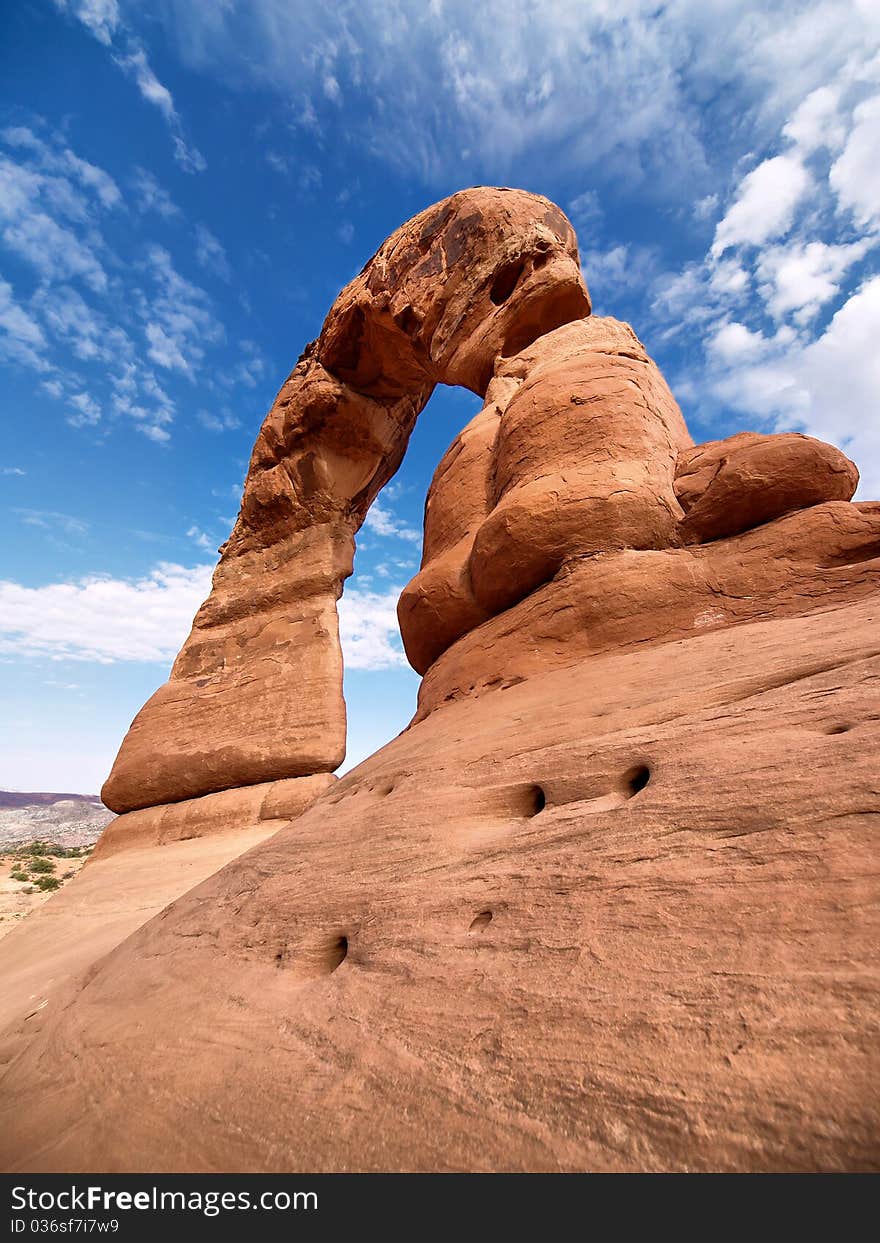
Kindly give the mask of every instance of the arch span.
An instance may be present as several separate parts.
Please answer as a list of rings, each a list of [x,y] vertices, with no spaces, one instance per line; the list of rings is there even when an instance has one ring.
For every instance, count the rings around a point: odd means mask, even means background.
[[[199,612],[169,678],[136,716],[101,794],[108,807],[121,812],[281,778],[333,771],[345,756],[345,719],[336,602],[352,566],[354,537],[372,501],[400,464],[412,427],[437,383],[464,385],[483,397],[499,358],[512,356],[549,330],[590,314],[589,296],[581,274],[575,232],[564,214],[548,200],[516,189],[467,189],[421,213],[392,234],[331,307],[318,340],[308,345],[266,416],[252,453],[240,514],[215,572],[211,594]]]

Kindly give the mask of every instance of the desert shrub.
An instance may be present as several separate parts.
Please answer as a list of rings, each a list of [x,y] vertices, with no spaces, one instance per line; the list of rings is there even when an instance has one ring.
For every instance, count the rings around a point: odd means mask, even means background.
[[[28,878],[27,874],[15,868],[10,874],[13,880],[21,882],[27,882],[29,878]]]
[[[56,877],[48,875],[42,875],[37,878],[35,883],[38,888],[43,891],[53,891],[58,889],[62,882]]]
[[[28,867],[28,870],[32,873],[45,874],[54,872],[56,865],[51,859],[44,857],[35,857]]]
[[[24,853],[28,854],[33,857],[40,857],[49,854],[49,849],[46,843],[39,841],[34,841],[28,846],[24,848]]]

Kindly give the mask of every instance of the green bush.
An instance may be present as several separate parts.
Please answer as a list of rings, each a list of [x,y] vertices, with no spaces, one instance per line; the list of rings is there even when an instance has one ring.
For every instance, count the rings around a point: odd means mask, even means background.
[[[10,874],[13,880],[21,882],[27,882],[29,878],[28,878],[27,874],[15,868]]]
[[[37,878],[35,883],[38,888],[43,891],[53,891],[58,889],[62,882],[56,877],[48,875],[42,875]]]
[[[51,859],[44,857],[35,857],[28,867],[28,870],[32,873],[36,873],[45,874],[54,872],[56,865]]]
[[[34,857],[46,856],[49,852],[49,849],[45,842],[36,841],[24,848],[24,852]]]

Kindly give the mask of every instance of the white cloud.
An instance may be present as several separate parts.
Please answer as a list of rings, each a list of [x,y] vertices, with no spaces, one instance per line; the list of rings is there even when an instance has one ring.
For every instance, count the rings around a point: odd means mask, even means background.
[[[101,408],[91,395],[84,392],[80,392],[69,396],[69,403],[74,409],[74,413],[68,416],[68,422],[72,425],[78,427],[95,425],[101,420],[102,414]]]
[[[802,345],[783,340],[781,346],[755,350],[754,355],[730,353],[723,360],[731,366],[715,375],[714,390],[729,407],[768,419],[773,430],[797,429],[839,445],[854,459],[862,472],[861,496],[880,497],[880,423],[875,414],[880,393],[880,353],[875,346],[880,334],[880,275],[867,280],[834,315],[825,330],[815,340]]]
[[[151,360],[161,367],[172,370],[178,370],[187,375],[191,373],[191,367],[181,348],[180,344],[159,323],[149,322],[145,325],[145,334],[149,343],[148,356]]]
[[[0,356],[30,367],[38,371],[47,371],[49,366],[44,356],[47,348],[46,339],[37,321],[22,307],[16,302],[12,286],[0,277]]]
[[[150,172],[142,168],[136,168],[131,180],[136,197],[136,207],[143,212],[152,211],[166,219],[170,219],[180,214],[180,210],[165,189]]]
[[[604,215],[598,194],[594,189],[588,189],[570,201],[567,207],[567,213],[574,224],[582,242],[588,233],[596,232],[601,225]]]
[[[187,537],[193,540],[196,545],[204,550],[213,552],[216,551],[216,541],[212,539],[209,535],[194,524],[187,531]]]
[[[189,568],[161,562],[149,575],[139,579],[117,579],[95,574],[71,581],[32,588],[11,581],[0,582],[0,653],[17,657],[84,660],[111,663],[119,661],[171,662],[189,631],[194,614],[210,589],[212,567],[205,564]]]
[[[6,223],[2,235],[4,243],[24,261],[32,265],[44,280],[53,281],[80,278],[94,291],[101,292],[108,286],[106,273],[91,247],[79,240],[72,231],[59,225],[45,213],[38,212]]]
[[[711,193],[700,198],[695,204],[693,210],[694,217],[699,220],[703,220],[708,219],[715,214],[719,203],[719,197],[717,193]]]
[[[111,325],[106,317],[84,301],[78,291],[67,285],[55,285],[50,289],[40,288],[32,298],[32,306],[39,311],[44,323],[57,338],[68,346],[75,357],[82,361],[98,360],[102,362],[119,361],[132,356],[133,346],[126,332],[117,325]]]
[[[74,516],[54,511],[40,510],[29,508],[16,508],[14,512],[18,515],[21,522],[25,525],[40,528],[52,532],[59,531],[65,535],[73,537],[81,537],[88,533],[91,524]]]
[[[808,155],[822,147],[833,150],[839,147],[845,134],[845,130],[840,112],[840,92],[836,87],[824,85],[813,90],[796,110],[790,121],[784,127],[783,134],[797,146],[803,155]]]
[[[135,428],[147,438],[159,444],[166,444],[170,439],[170,434],[165,428],[155,423],[138,423]]]
[[[364,527],[373,534],[382,537],[395,537],[420,545],[422,537],[420,532],[400,521],[392,511],[376,501],[369,510],[364,523]]]
[[[202,409],[197,411],[196,416],[199,422],[208,430],[217,433],[228,430],[235,430],[241,426],[240,420],[229,411],[210,411]]]
[[[407,662],[401,646],[396,610],[400,587],[392,587],[382,593],[360,590],[354,587],[345,591],[339,603],[340,634],[345,667],[349,669],[372,670],[406,666]]]
[[[657,260],[655,252],[651,248],[633,243],[620,243],[605,250],[589,249],[582,256],[582,270],[596,308],[596,313],[604,313],[604,308],[615,305],[615,299],[626,293],[636,290],[641,293],[650,285],[657,274]]]
[[[845,272],[866,254],[869,243],[864,240],[850,245],[829,244],[819,241],[804,242],[800,241],[767,249],[761,254],[757,264],[757,276],[762,283],[760,290],[771,316],[777,320],[793,312],[797,322],[805,322],[816,315],[823,305],[840,293],[840,281]]]
[[[741,245],[758,245],[785,233],[792,223],[796,207],[809,188],[810,179],[806,169],[796,156],[786,154],[767,159],[746,175],[741,184],[736,199],[717,226],[711,252],[714,258],[719,258],[731,247]]]
[[[5,467],[0,470],[0,474],[7,476],[15,476],[22,477],[26,475],[26,471],[18,467]]]
[[[174,105],[172,93],[156,76],[149,63],[144,48],[136,43],[131,42],[127,52],[114,56],[116,62],[135,82],[143,98],[159,110],[170,130],[175,159],[185,171],[191,173],[204,171],[206,163],[202,155],[184,136],[182,121]]]
[[[857,223],[863,226],[880,226],[880,103],[880,94],[857,105],[853,114],[853,125],[841,154],[832,167],[829,180],[841,206],[852,211]]]
[[[204,345],[222,339],[223,329],[213,312],[211,300],[205,291],[177,273],[168,250],[159,246],[151,246],[148,255],[148,266],[157,287],[156,295],[140,307],[148,343],[148,357],[159,366],[169,370],[178,371],[191,379],[204,356]]]
[[[70,13],[81,21],[100,42],[107,46],[111,44],[113,35],[119,24],[119,11],[117,0],[54,0],[56,7],[63,11]]]
[[[708,348],[726,363],[733,363],[756,357],[765,352],[767,343],[762,334],[751,330],[740,322],[726,322],[719,328],[709,342]]]
[[[225,281],[229,281],[231,277],[231,271],[225,249],[216,237],[203,224],[198,224],[195,229],[196,247],[196,257],[199,264],[204,268],[213,272]]]
[[[30,126],[16,125],[7,127],[2,132],[2,137],[7,146],[27,152],[31,169],[40,172],[42,184],[49,188],[50,196],[53,191],[61,194],[74,218],[83,219],[85,215],[81,203],[77,201],[69,189],[61,189],[61,178],[77,184],[89,194],[94,194],[105,209],[121,206],[122,196],[113,178],[103,169],[79,157],[60,140],[45,141]]]
[[[47,142],[27,126],[5,127],[0,137],[15,156],[0,155],[0,238],[5,246],[36,271],[44,283],[78,278],[94,291],[103,292],[107,287],[107,276],[99,256],[104,244],[94,224],[99,212],[119,206],[122,197],[113,179],[98,167],[80,158],[56,136]]]
[[[852,78],[877,47],[877,6],[845,0],[710,0],[585,2],[578,0],[451,0],[429,5],[415,0],[363,0],[357,5],[302,5],[283,0],[252,0],[246,5],[194,4],[189,0],[166,0],[156,14],[188,65],[239,86],[248,80],[276,91],[288,101],[293,125],[324,136],[337,125],[339,140],[436,182],[512,181],[525,164],[536,180],[545,169],[581,177],[590,169],[612,185],[642,183],[663,194],[699,184],[694,200],[707,198],[731,165],[730,151],[759,150],[808,95],[846,69]],[[819,101],[814,101],[814,115],[796,119],[802,141],[821,122]],[[340,126],[339,97],[347,104]]]

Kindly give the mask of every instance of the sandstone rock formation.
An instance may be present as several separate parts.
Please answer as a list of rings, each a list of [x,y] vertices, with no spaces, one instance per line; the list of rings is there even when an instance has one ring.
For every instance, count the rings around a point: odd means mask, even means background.
[[[22,989],[3,1043],[0,1154],[9,1168],[94,1170],[573,1169],[872,1169],[880,1167],[876,830],[880,799],[875,763],[880,733],[880,503],[852,502],[858,472],[840,451],[804,436],[743,434],[696,448],[665,381],[628,325],[591,316],[571,226],[550,202],[522,192],[482,189],[457,194],[399,229],[341,295],[279,395],[257,439],[237,524],[171,678],[135,719],[103,794],[120,815],[84,873],[197,845],[248,826],[264,839],[126,938],[108,931],[82,986],[83,957],[27,1016]],[[423,682],[412,727],[337,783],[345,729],[335,605],[367,507],[399,463],[415,418],[436,382],[467,384],[485,403],[441,460],[426,502],[423,565],[400,599],[401,634]],[[146,1084],[133,1119],[131,1091]]]
[[[547,200],[513,190],[482,189],[462,192],[418,216],[393,234],[333,305],[318,340],[307,347],[267,415],[252,454],[239,517],[214,576],[213,589],[174,665],[170,680],[151,698],[134,722],[101,795],[109,808],[123,812],[246,785],[334,770],[344,758],[345,720],[336,602],[352,566],[355,534],[376,494],[398,468],[416,418],[437,383],[463,385],[483,394],[499,357],[510,356],[554,327],[589,314],[590,302],[579,270],[575,233],[564,215]]]

